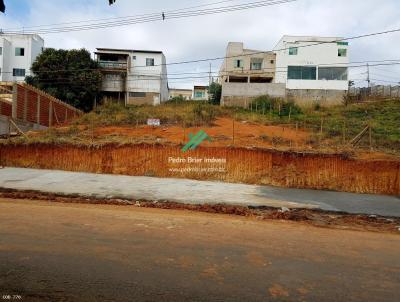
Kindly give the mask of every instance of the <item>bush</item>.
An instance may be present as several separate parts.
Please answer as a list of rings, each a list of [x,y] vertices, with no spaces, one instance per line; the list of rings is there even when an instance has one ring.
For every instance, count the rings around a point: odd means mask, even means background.
[[[271,110],[274,114],[278,114],[281,116],[289,116],[289,114],[294,115],[301,114],[302,112],[299,106],[295,104],[293,100],[286,100],[279,98],[273,98],[269,96],[265,95],[266,96],[260,96],[256,98],[252,101],[251,106],[254,110],[255,107],[258,110],[267,112]]]
[[[182,96],[177,96],[175,97],[174,97],[168,100],[167,103],[172,104],[174,104],[186,102],[186,99]]]

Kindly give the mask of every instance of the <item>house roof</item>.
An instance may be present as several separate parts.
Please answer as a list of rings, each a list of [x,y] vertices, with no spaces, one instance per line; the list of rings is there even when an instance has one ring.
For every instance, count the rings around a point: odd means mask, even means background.
[[[123,49],[105,48],[96,48],[98,52],[99,51],[116,52],[122,52],[126,53],[127,52],[132,53],[136,52],[145,53],[156,53],[160,54],[164,53],[162,51],[148,50],[141,50],[127,49]]]
[[[274,49],[276,49],[280,43],[284,41],[287,42],[308,42],[313,43],[324,42],[328,42],[335,41],[343,39],[342,37],[330,37],[324,36],[326,37],[320,36],[298,36],[284,35],[278,42],[275,46]]]
[[[192,89],[187,89],[175,88],[171,88],[168,90],[173,91],[179,91],[192,92]]]

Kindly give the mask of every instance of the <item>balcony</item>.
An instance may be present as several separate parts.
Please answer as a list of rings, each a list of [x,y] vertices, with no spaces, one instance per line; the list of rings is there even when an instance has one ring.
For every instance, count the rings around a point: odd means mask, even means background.
[[[105,69],[120,70],[127,70],[127,63],[125,62],[107,61],[98,61],[100,67]]]

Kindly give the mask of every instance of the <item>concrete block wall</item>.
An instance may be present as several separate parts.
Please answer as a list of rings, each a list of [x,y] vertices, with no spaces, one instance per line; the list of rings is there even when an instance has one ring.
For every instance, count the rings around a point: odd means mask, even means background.
[[[286,97],[293,100],[296,104],[304,106],[312,105],[316,103],[327,106],[339,105],[343,103],[344,99],[343,98],[347,91],[335,90],[329,90],[307,89],[288,89],[286,92]]]
[[[234,106],[247,107],[250,102],[256,97],[263,95],[268,95],[272,97],[285,97],[285,84],[267,83],[234,83],[224,82],[222,85],[222,89],[221,104],[224,106]]]

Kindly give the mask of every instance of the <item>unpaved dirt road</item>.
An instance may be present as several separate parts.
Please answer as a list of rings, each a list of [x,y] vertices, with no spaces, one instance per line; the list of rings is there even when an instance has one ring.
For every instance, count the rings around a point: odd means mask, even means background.
[[[398,301],[400,284],[400,235],[317,228],[298,223],[276,221],[272,222],[233,216],[180,211],[102,205],[63,204],[35,201],[0,199],[0,299],[4,295],[20,295],[23,301],[316,301]]]

